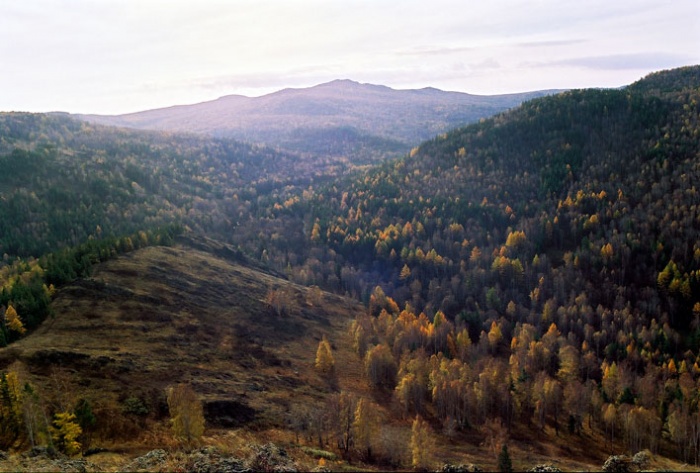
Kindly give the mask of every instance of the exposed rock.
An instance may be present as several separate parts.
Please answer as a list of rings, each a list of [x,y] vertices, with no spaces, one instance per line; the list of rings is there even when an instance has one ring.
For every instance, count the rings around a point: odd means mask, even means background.
[[[457,465],[446,463],[441,468],[435,471],[442,473],[472,473],[483,472],[483,469],[473,464],[457,464]]]
[[[146,470],[158,467],[164,464],[167,458],[167,453],[161,449],[157,449],[149,452],[144,455],[133,460],[122,468],[127,471],[133,471]]]
[[[652,458],[651,454],[648,450],[644,450],[634,454],[631,461],[639,470],[645,470],[649,468]]]
[[[0,460],[7,460],[9,457],[8,453],[4,451],[0,450]]]
[[[331,473],[332,471],[331,469],[326,466],[321,466],[319,465],[312,469],[311,472],[316,473]]]
[[[298,467],[288,455],[284,449],[277,447],[274,443],[270,443],[260,446],[255,446],[253,455],[248,460],[248,467],[254,471],[279,472],[294,472],[298,471]]]
[[[216,473],[220,472],[227,473],[238,473],[252,471],[247,468],[242,460],[232,457],[225,457],[219,454],[215,448],[209,447],[200,450],[189,455],[185,470],[196,473]]]
[[[84,459],[59,459],[52,462],[58,468],[56,469],[62,472],[81,473],[93,472],[96,471],[100,471],[100,468]]]
[[[630,468],[631,462],[630,458],[624,455],[611,455],[602,466],[602,471],[609,472],[626,473],[631,471]]]
[[[561,472],[562,470],[555,466],[548,464],[540,464],[542,465],[537,465],[526,471],[531,472],[536,472],[549,473],[547,472],[556,473]]]
[[[70,459],[64,455],[50,456],[46,448],[38,448],[33,451],[31,456],[27,452],[16,457],[10,468],[6,470],[3,464],[2,471],[53,472],[80,473],[85,473],[103,471],[100,467],[82,458],[74,459]],[[6,460],[12,460],[9,456]]]

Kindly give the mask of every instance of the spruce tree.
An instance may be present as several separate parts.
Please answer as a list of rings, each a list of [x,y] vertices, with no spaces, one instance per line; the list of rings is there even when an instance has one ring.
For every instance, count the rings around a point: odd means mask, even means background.
[[[512,466],[512,462],[510,458],[506,444],[504,444],[498,457],[498,471],[503,472],[512,472],[513,470]]]

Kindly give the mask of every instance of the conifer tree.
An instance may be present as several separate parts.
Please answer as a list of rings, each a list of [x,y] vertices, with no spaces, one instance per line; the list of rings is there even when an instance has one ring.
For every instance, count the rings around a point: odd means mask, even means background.
[[[376,406],[362,397],[358,402],[355,412],[353,424],[353,435],[355,444],[360,451],[368,460],[372,460],[372,446],[375,442],[380,427],[379,423],[380,421]]]
[[[504,444],[498,456],[498,471],[502,472],[506,472],[508,473],[513,471],[512,462],[508,452],[507,446],[508,445]]]
[[[315,363],[315,368],[320,372],[325,374],[329,374],[333,372],[335,363],[330,344],[324,335],[317,348]]]
[[[67,412],[59,412],[54,417],[53,424],[50,428],[51,434],[55,445],[59,450],[69,455],[74,455],[80,452],[81,446],[77,439],[83,431],[76,421],[76,417],[73,413]]]
[[[18,375],[14,370],[9,372],[0,374],[0,447],[4,449],[10,447],[19,436],[21,432],[22,424],[23,397]]]
[[[20,335],[25,334],[26,330],[15,308],[10,304],[5,311],[5,323],[8,329]]]

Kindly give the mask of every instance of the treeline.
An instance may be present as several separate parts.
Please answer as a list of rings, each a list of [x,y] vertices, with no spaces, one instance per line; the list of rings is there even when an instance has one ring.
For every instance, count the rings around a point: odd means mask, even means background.
[[[139,248],[151,245],[171,246],[175,237],[183,231],[181,226],[174,224],[147,231],[140,231],[130,236],[116,237],[92,238],[80,245],[45,255],[38,259],[19,260],[0,269],[0,312],[5,316],[0,319],[0,347],[3,347],[39,326],[51,314],[50,301],[56,287],[74,281],[75,279],[89,276],[94,265]]]

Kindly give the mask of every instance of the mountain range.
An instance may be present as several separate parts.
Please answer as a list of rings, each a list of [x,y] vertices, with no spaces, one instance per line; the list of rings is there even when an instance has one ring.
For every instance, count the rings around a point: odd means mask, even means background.
[[[432,88],[412,90],[397,90],[384,86],[360,83],[349,80],[337,80],[308,88],[286,89],[259,97],[232,95],[194,105],[182,105],[121,115],[76,115],[80,119],[102,124],[140,129],[199,133],[280,147],[288,150],[330,155],[348,155],[360,160],[362,155],[378,149],[393,154],[401,154],[422,141],[454,128],[477,121],[516,106],[526,100],[559,92],[550,90],[502,95],[482,96],[456,92],[447,92]]]

